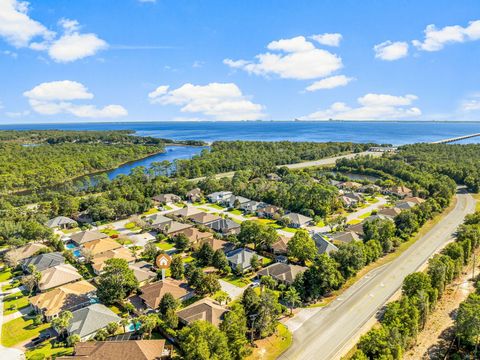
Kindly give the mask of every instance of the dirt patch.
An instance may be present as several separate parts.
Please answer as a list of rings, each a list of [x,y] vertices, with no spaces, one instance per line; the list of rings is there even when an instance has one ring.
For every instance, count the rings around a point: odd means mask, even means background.
[[[472,274],[472,267],[470,264],[458,280],[456,280],[453,284],[447,287],[442,298],[438,303],[433,313],[430,314],[425,327],[419,334],[413,347],[405,353],[403,359],[406,360],[431,359],[443,359],[452,339],[454,320],[456,312],[460,303],[465,300],[474,289],[472,281],[470,281]]]

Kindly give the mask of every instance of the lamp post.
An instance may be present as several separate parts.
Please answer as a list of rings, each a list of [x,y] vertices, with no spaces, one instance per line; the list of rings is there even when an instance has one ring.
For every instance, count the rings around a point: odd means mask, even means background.
[[[258,316],[258,314],[252,314],[248,316],[250,318],[252,322],[251,327],[251,344],[253,347],[254,343],[253,339],[254,337],[254,326],[255,320]]]

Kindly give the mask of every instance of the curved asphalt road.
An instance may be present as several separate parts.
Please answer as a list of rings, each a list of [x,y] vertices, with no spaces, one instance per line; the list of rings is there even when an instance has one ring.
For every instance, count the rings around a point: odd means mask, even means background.
[[[475,212],[475,200],[462,189],[457,194],[457,203],[454,209],[440,222],[396,259],[389,263],[370,272],[342,294],[341,296],[307,320],[293,333],[294,340],[292,346],[278,358],[284,360],[324,360],[338,359],[347,352],[357,341],[366,323],[371,320],[382,307],[394,294],[401,286],[406,275],[416,271],[440,248],[453,239],[453,233],[462,222],[466,214]]]

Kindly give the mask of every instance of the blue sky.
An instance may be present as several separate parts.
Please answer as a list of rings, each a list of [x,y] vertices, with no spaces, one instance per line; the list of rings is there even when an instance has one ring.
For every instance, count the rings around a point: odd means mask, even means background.
[[[449,1],[360,1],[206,0],[202,1],[170,0],[145,1],[135,0],[54,0],[30,1],[0,0],[0,123],[115,121],[220,120],[290,120],[296,118],[307,120],[343,119],[354,120],[480,120],[480,7],[477,0]]]

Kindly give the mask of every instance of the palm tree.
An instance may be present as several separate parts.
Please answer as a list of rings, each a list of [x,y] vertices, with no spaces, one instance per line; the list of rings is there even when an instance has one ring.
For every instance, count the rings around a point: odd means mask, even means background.
[[[147,338],[150,339],[152,331],[153,331],[158,324],[158,316],[155,314],[151,314],[143,316],[140,318],[141,324],[141,328],[143,332],[147,334]]]
[[[123,326],[124,334],[126,331],[126,327],[130,322],[131,321],[127,318],[122,318],[120,322],[120,325]]]
[[[60,313],[58,317],[54,318],[52,321],[52,327],[56,329],[61,337],[62,336],[63,336],[66,330],[69,326],[70,325],[70,321],[73,317],[72,313],[69,311],[64,311]]]
[[[300,296],[297,290],[292,286],[285,292],[284,297],[290,308],[290,314],[291,316],[293,312],[293,308],[297,305],[300,304],[301,300]]]

